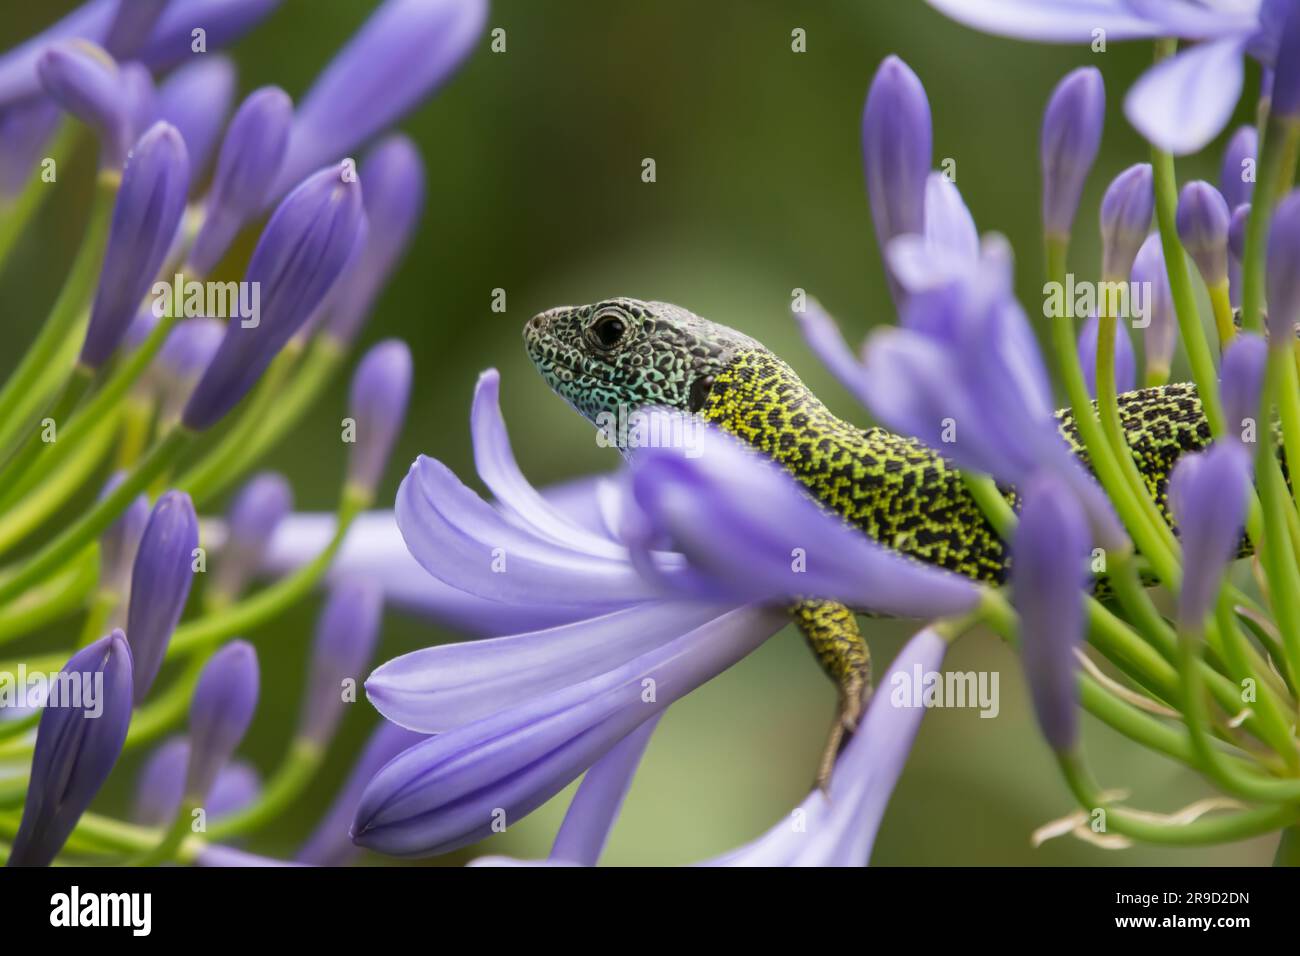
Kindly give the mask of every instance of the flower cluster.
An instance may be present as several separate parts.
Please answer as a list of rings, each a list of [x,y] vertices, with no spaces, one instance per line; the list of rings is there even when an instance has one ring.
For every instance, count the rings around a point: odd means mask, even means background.
[[[274,10],[278,0],[175,0],[169,3],[92,1],[0,58],[0,269],[62,177],[42,175],[80,150],[98,149],[99,163],[81,245],[49,314],[0,393],[0,643],[55,625],[67,637],[0,665],[0,857],[15,866],[59,862],[249,864],[260,859],[225,845],[281,816],[310,784],[371,662],[385,601],[382,589],[360,575],[333,583],[319,619],[298,726],[283,762],[265,782],[235,755],[258,710],[258,650],[244,638],[311,593],[324,580],[352,522],[373,500],[405,418],[413,372],[406,344],[392,339],[370,347],[356,366],[340,433],[348,463],[332,528],[299,570],[259,585],[270,541],[293,507],[290,485],[277,473],[250,474],[287,431],[298,425],[343,367],[375,300],[401,258],[424,202],[423,164],[411,141],[387,129],[450,78],[483,33],[484,0],[386,0],[296,105],[276,86],[253,90],[235,107],[238,79],[232,61],[217,52]],[[124,754],[150,747],[130,824],[88,811]],[[347,825],[329,826],[302,850],[305,863],[343,855]],[[414,735],[387,724],[361,766],[365,776]],[[257,237],[239,279],[238,239]],[[234,491],[225,519],[200,519]],[[348,816],[358,797],[342,794]]]

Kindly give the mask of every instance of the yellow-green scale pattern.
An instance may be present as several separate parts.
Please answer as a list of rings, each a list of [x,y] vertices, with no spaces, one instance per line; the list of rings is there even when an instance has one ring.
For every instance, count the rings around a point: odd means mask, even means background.
[[[1000,583],[1006,579],[1009,563],[1007,549],[963,484],[959,471],[939,454],[917,441],[879,428],[861,429],[838,418],[809,390],[788,365],[765,349],[742,349],[716,378],[701,411],[704,417],[782,465],[821,503],[880,543],[907,556],[982,581]],[[1166,495],[1168,478],[1180,454],[1205,447],[1211,438],[1194,385],[1174,384],[1126,393],[1119,398],[1120,417],[1135,460],[1156,502],[1169,521]],[[1070,411],[1057,412],[1061,432],[1085,465],[1089,465]],[[1014,507],[1017,503],[1013,489],[1002,490]]]

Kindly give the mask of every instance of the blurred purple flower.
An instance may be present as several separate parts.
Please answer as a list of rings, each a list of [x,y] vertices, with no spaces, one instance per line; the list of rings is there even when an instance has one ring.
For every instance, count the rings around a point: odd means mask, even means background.
[[[188,269],[201,274],[208,274],[214,269],[239,231],[261,211],[270,185],[283,161],[292,115],[292,101],[279,87],[268,86],[255,91],[246,98],[232,119],[221,146],[215,174],[206,200],[203,220],[189,255]]]
[[[1181,456],[1170,479],[1169,492],[1170,509],[1177,523],[1184,554],[1182,585],[1178,596],[1177,617],[1180,629],[1200,634],[1206,616],[1211,612],[1226,567],[1238,552],[1246,517],[1247,497],[1251,487],[1251,454],[1241,443],[1230,441],[1214,443],[1208,451]]]
[[[1279,203],[1274,212],[1270,229],[1267,250],[1267,323],[1270,345],[1275,348],[1291,348],[1294,341],[1296,324],[1300,321],[1300,190],[1294,190]]]
[[[1253,195],[1258,148],[1258,135],[1255,126],[1246,125],[1238,128],[1229,141],[1224,153],[1220,175],[1220,189],[1229,209],[1235,210],[1239,205],[1250,202]]]
[[[104,261],[79,362],[89,368],[98,369],[112,356],[160,269],[183,215],[189,182],[189,165],[184,143],[175,128],[160,122],[151,127],[133,148],[127,160],[112,217]]]
[[[349,457],[348,480],[350,486],[373,493],[382,476],[405,418],[412,380],[412,362],[409,350],[401,340],[388,339],[370,348],[359,364],[353,379],[349,396],[349,412],[355,423],[354,446]]]
[[[142,493],[136,497],[99,538],[100,573],[99,578],[99,588],[122,598],[129,595],[132,569],[143,533],[149,519],[150,509],[148,497]],[[125,472],[117,472],[106,483],[100,495],[101,499],[109,495],[125,479]]]
[[[37,170],[46,146],[58,125],[60,110],[49,97],[39,96],[26,101],[0,108],[0,205],[20,192],[29,182]]]
[[[900,234],[889,241],[884,251],[891,276],[910,295],[920,294],[966,277],[977,268],[980,258],[980,240],[975,222],[957,187],[943,173],[933,172],[926,178],[923,234]]]
[[[227,515],[226,536],[213,577],[212,589],[224,599],[234,599],[244,590],[248,582],[259,570],[271,538],[293,505],[292,488],[280,473],[263,472],[249,479],[236,495]]]
[[[344,712],[343,684],[346,679],[359,684],[370,661],[379,635],[383,606],[382,591],[375,583],[358,579],[334,585],[317,622],[305,697],[298,732],[299,739],[309,740],[322,748],[328,744]]]
[[[177,420],[194,386],[211,361],[225,333],[225,323],[217,319],[196,318],[181,321],[171,331],[158,354],[153,370],[155,383],[161,392],[159,417],[162,422],[171,423]]]
[[[101,167],[113,169],[122,168],[131,144],[134,118],[121,73],[115,61],[102,49],[85,41],[73,40],[51,45],[38,60],[38,67],[42,89],[63,109],[95,130],[101,142]]]
[[[132,817],[141,826],[162,827],[171,823],[181,805],[190,749],[188,739],[181,736],[173,736],[157,747],[146,762],[138,778]],[[251,804],[259,795],[261,788],[260,778],[252,766],[243,762],[233,762],[223,767],[203,806],[210,819],[233,813]]]
[[[1130,274],[1136,255],[1149,234],[1154,208],[1153,172],[1150,163],[1139,163],[1128,168],[1115,177],[1104,195],[1100,210],[1100,227],[1103,246],[1103,260],[1102,277],[1104,281],[1121,281]]]
[[[330,296],[328,321],[324,331],[346,347],[352,343],[409,242],[424,205],[424,172],[423,163],[413,143],[400,133],[384,139],[369,152],[360,168],[361,179],[367,184],[364,197],[367,218],[372,227],[368,232],[364,249]]]
[[[181,420],[186,427],[200,431],[212,426],[241,400],[284,345],[292,337],[322,301],[349,260],[366,227],[359,181],[345,165],[325,169],[308,178],[282,202],[265,228],[245,272],[245,282],[260,284],[260,316],[256,322],[230,321],[220,348],[185,407]]]
[[[156,118],[169,122],[179,130],[185,142],[191,163],[193,180],[197,183],[202,177],[228,116],[236,87],[236,73],[234,65],[227,56],[213,55],[199,58],[176,69],[158,88],[156,100]]]
[[[1026,486],[1021,515],[1012,544],[1011,579],[1013,601],[1020,618],[1021,657],[1039,725],[1050,746],[1059,751],[1068,751],[1076,744],[1078,732],[1077,650],[1082,646],[1085,619],[1083,603],[1091,544],[1085,517],[1070,489],[1053,476],[1043,475]]]
[[[1288,0],[1245,0],[1239,3],[1211,5],[1192,0],[926,0],[932,6],[956,20],[982,31],[1021,39],[1063,43],[1094,44],[1100,35],[1111,41],[1171,37],[1200,41],[1148,70],[1127,93],[1124,110],[1130,121],[1148,140],[1163,149],[1181,155],[1201,150],[1228,123],[1240,95],[1243,81],[1243,55],[1248,53],[1266,65],[1273,64]]]
[[[1160,236],[1153,232],[1142,245],[1134,259],[1130,276],[1132,282],[1143,290],[1146,301],[1146,314],[1142,317],[1147,323],[1144,329],[1145,363],[1148,377],[1162,380],[1168,375],[1177,341],[1177,319]]]
[[[1264,339],[1251,333],[1243,332],[1236,336],[1223,353],[1220,384],[1227,434],[1241,440],[1248,434],[1257,441],[1257,427],[1268,348]]]
[[[115,765],[124,743],[132,711],[132,665],[130,649],[121,631],[116,631],[76,653],[61,670],[57,699],[48,699],[41,713],[22,818],[9,855],[8,866],[45,866],[51,863]]]
[[[372,734],[359,759],[352,769],[344,786],[326,814],[295,857],[300,863],[316,866],[343,866],[360,851],[349,837],[349,830],[363,791],[373,776],[386,764],[400,753],[424,739],[423,735],[415,733],[388,721],[382,721]]]
[[[170,491],[160,497],[153,509],[140,541],[133,568],[127,629],[134,660],[135,702],[139,703],[147,694],[161,667],[169,641],[183,612],[193,581],[193,552],[198,546],[198,524],[193,505],[188,495],[179,491]]]
[[[133,57],[148,40],[159,17],[170,0],[120,0],[110,24],[104,40],[104,47],[116,58],[123,60]]]
[[[336,56],[303,98],[294,120],[288,152],[270,197],[278,197],[314,168],[336,160],[397,120],[437,89],[465,60],[482,33],[488,10],[487,0],[386,0]]]
[[[922,82],[900,58],[891,55],[884,60],[872,80],[863,113],[861,136],[867,191],[879,247],[883,256],[891,238],[905,234],[921,234],[924,230],[925,190],[931,167],[932,135],[929,103]]]
[[[1239,307],[1242,293],[1241,271],[1244,254],[1246,232],[1251,207],[1251,203],[1244,203],[1233,210],[1228,233],[1230,295],[1230,301],[1234,308]]]
[[[1124,323],[1119,323],[1116,328],[1114,357],[1116,386],[1119,394],[1136,388],[1136,358],[1131,339]],[[1096,392],[1096,360],[1100,321],[1094,312],[1081,326],[1077,346],[1081,366],[1089,394],[1095,398]]]
[[[1176,218],[1177,231],[1184,247],[1197,266],[1207,286],[1216,286],[1228,279],[1228,236],[1231,220],[1230,207],[1216,188],[1203,181],[1194,181],[1185,185],[1180,195]]]
[[[189,723],[190,735],[190,751],[185,778],[184,794],[200,803],[208,797],[222,768],[226,765],[251,723],[259,694],[259,674],[257,656],[251,645],[240,639],[227,644],[214,654],[201,673],[191,702]]]
[[[1040,156],[1042,171],[1042,213],[1045,234],[1068,240],[1084,186],[1098,153],[1105,116],[1105,89],[1100,71],[1093,67],[1078,68],[1066,75],[1056,87],[1046,109],[1041,131]]]

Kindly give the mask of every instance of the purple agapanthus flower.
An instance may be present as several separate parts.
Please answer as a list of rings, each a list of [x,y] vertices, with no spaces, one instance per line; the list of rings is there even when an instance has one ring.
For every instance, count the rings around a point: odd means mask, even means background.
[[[1127,93],[1124,111],[1135,127],[1156,146],[1179,155],[1199,151],[1222,130],[1230,118],[1240,96],[1244,74],[1243,60],[1247,54],[1269,67],[1275,61],[1281,28],[1290,0],[1233,0],[1206,4],[1197,0],[926,0],[932,6],[956,20],[989,33],[1040,42],[1090,44],[1105,41],[1174,37],[1195,42],[1177,55],[1149,69]]]

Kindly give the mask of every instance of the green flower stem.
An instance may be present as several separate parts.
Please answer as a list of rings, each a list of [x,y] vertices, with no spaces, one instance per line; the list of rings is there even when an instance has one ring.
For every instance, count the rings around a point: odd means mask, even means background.
[[[1268,584],[1270,602],[1275,612],[1285,652],[1284,671],[1292,688],[1300,685],[1300,573],[1289,537],[1287,512],[1294,510],[1294,503],[1287,489],[1277,461],[1274,436],[1271,427],[1260,430],[1256,459],[1256,480],[1264,513],[1263,536],[1257,543]],[[1262,409],[1270,409],[1291,361],[1289,348],[1270,347],[1266,368]],[[1271,416],[1262,413],[1257,420],[1268,421]]]
[[[1276,360],[1278,384],[1276,395],[1278,402],[1282,436],[1282,444],[1288,471],[1291,476],[1300,476],[1300,379],[1297,375],[1296,366],[1287,354],[1287,349],[1270,349],[1270,361],[1274,352],[1280,353]],[[1293,478],[1292,501],[1300,504],[1300,478]]]
[[[95,374],[93,370],[77,362],[68,378],[62,383],[57,399],[40,419],[29,423],[27,440],[22,443],[0,470],[0,484],[7,489],[4,497],[0,499],[0,511],[7,507],[8,489],[12,488],[14,476],[21,474],[44,449],[59,444],[59,433],[92,384]],[[52,441],[47,441],[44,434],[46,420],[53,424]]]
[[[1216,605],[1214,627],[1218,633],[1225,657],[1239,684],[1249,678],[1255,681],[1256,697],[1252,710],[1260,716],[1260,725],[1271,745],[1293,774],[1300,776],[1300,754],[1297,750],[1294,734],[1278,700],[1274,695],[1278,690],[1265,663],[1252,661],[1248,653],[1254,650],[1246,640],[1234,615],[1230,598],[1221,593]]]
[[[171,860],[192,831],[193,812],[200,809],[199,802],[187,796],[181,803],[171,824],[156,843],[146,851],[130,861],[133,866],[157,866]]]
[[[1057,755],[1065,779],[1080,805],[1087,810],[1105,810],[1107,829],[1128,837],[1150,843],[1177,846],[1193,846],[1236,841],[1272,832],[1291,825],[1300,817],[1300,805],[1269,806],[1248,810],[1203,817],[1188,823],[1161,822],[1112,806],[1104,800],[1079,754],[1066,753]]]
[[[0,391],[0,450],[8,448],[16,435],[26,427],[30,412],[24,411],[33,399],[41,400],[36,386],[62,348],[81,314],[89,302],[99,275],[112,211],[120,181],[120,174],[101,173],[80,248],[62,288],[36,339],[29,348],[19,365]]]
[[[284,360],[285,365],[278,374],[274,364],[238,423],[222,443],[181,478],[178,487],[187,490],[198,505],[204,504],[227,487],[237,476],[244,473],[288,432],[312,406],[337,369],[346,353],[344,347],[325,332],[317,336],[301,362],[297,365],[283,392],[277,394],[280,377],[285,374],[297,355],[288,349],[276,362]]]
[[[2,271],[10,252],[32,218],[53,190],[54,183],[45,182],[42,177],[43,170],[39,169],[33,172],[23,190],[11,203],[0,208],[0,271]],[[70,119],[63,119],[46,154],[48,158],[53,159],[56,172],[63,164],[65,158],[71,153],[77,139],[79,124]]]
[[[1231,304],[1228,280],[1225,278],[1222,282],[1208,287],[1208,291],[1221,352],[1235,337],[1237,332],[1233,308]],[[1239,428],[1241,424],[1225,422],[1225,428]]]
[[[0,554],[5,552],[56,513],[83,485],[95,472],[110,450],[118,425],[119,410],[113,410],[84,441],[75,447],[62,468],[49,476],[8,511],[0,507]]]
[[[96,545],[84,549],[72,564],[40,587],[30,591],[4,609],[0,616],[0,645],[71,614],[82,607],[87,596],[95,586],[99,576],[98,553]],[[18,662],[0,663],[0,669],[11,672]],[[63,661],[53,664],[56,669]]]
[[[1173,156],[1154,147],[1152,153],[1156,214],[1163,253],[1181,338],[1186,351],[1203,410],[1212,433],[1216,437],[1223,434],[1224,423],[1216,370],[1192,287],[1186,256],[1177,233],[1176,221],[1178,189]]]
[[[259,798],[249,806],[214,822],[209,831],[209,839],[222,840],[258,829],[290,809],[318,771],[325,752],[320,744],[304,738],[295,738],[287,755],[267,784]]]
[[[1300,867],[1300,826],[1293,825],[1283,830],[1273,863],[1274,867]]]
[[[122,432],[117,445],[115,460],[115,468],[129,471],[147,447],[154,424],[155,410],[153,400],[132,394],[128,396],[124,403]]]
[[[1274,196],[1281,197],[1290,192],[1294,184],[1297,162],[1300,157],[1300,124],[1293,120],[1275,123],[1275,136],[1277,128],[1281,129],[1282,144],[1277,172],[1277,181],[1274,188]]]
[[[217,645],[214,641],[192,651],[184,669],[162,693],[156,695],[147,703],[137,709],[132,719],[123,750],[130,750],[148,743],[160,737],[184,719],[203,668]]]
[[[1075,420],[1096,474],[1125,526],[1159,578],[1167,582],[1177,577],[1176,549],[1169,548],[1159,529],[1168,530],[1161,519],[1159,528],[1155,527],[1142,503],[1146,496],[1138,496],[1128,481],[1103,431],[1084,379],[1076,348],[1072,322],[1059,319],[1050,323],[1052,348]],[[1048,280],[1065,285],[1067,243],[1064,239],[1048,237],[1045,248]]]
[[[174,316],[168,316],[161,319],[143,343],[122,362],[117,367],[104,385],[68,424],[57,441],[46,445],[37,460],[26,463],[26,467],[0,496],[0,511],[4,511],[42,481],[74,451],[81,436],[97,427],[106,417],[119,413],[120,401],[149,365],[178,321]]]
[[[1161,702],[1177,703],[1180,693],[1176,669],[1158,651],[1136,634],[1123,622],[1093,598],[1088,598],[1085,605],[1088,638],[1090,643]]]
[[[9,602],[56,571],[89,544],[117,518],[135,496],[147,487],[153,479],[167,470],[195,438],[195,433],[183,428],[176,428],[161,439],[141,462],[116,488],[36,554],[27,559],[15,570],[7,570],[0,582],[0,603]]]
[[[339,509],[335,532],[327,546],[313,560],[279,581],[248,598],[231,605],[219,614],[201,618],[183,625],[176,630],[168,648],[167,656],[188,654],[211,641],[251,631],[276,616],[310,592],[331,564],[354,518],[369,506],[374,496],[368,491],[350,485],[345,488]]]
[[[0,723],[0,745],[16,737],[21,737],[36,727],[39,721],[41,711],[38,710],[19,719],[11,719]]]
[[[95,594],[86,613],[81,634],[77,644],[78,649],[85,647],[104,635],[110,616],[123,600],[122,596],[107,588],[101,588]]]
[[[1209,720],[1205,696],[1205,688],[1200,665],[1202,633],[1179,629],[1180,671],[1183,683],[1182,712],[1198,762],[1204,773],[1224,790],[1247,799],[1276,802],[1300,802],[1300,780],[1276,780],[1237,772],[1219,760],[1220,754],[1211,743],[1207,731]]]
[[[1262,333],[1264,327],[1262,318],[1265,295],[1267,238],[1278,184],[1283,181],[1288,144],[1297,134],[1297,120],[1281,121],[1274,117],[1269,120],[1267,128],[1261,126],[1261,152],[1247,225],[1242,270],[1242,325],[1249,330]]]

